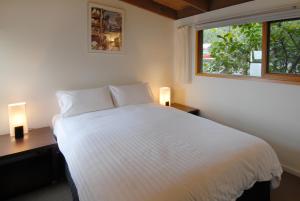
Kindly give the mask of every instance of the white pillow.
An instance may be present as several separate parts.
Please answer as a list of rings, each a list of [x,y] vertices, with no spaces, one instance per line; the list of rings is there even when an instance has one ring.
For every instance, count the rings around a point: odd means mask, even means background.
[[[60,108],[61,112],[62,117],[67,117],[89,112],[101,110],[112,108],[114,107],[110,92],[107,86],[101,88],[71,91],[58,91],[56,94]]]
[[[115,86],[110,86],[110,88],[113,98],[115,105],[120,107],[121,106],[139,104],[149,103],[153,102],[153,99],[151,90],[147,83],[140,83],[138,84],[129,85]]]

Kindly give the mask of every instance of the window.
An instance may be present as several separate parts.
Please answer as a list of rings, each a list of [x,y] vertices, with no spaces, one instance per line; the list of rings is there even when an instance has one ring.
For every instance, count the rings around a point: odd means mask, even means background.
[[[202,73],[219,74],[240,75],[261,76],[262,43],[262,24],[258,23],[252,23],[243,25],[229,26],[204,30],[202,38],[203,40],[201,51],[202,69]]]
[[[202,31],[198,31],[197,37],[198,41],[197,52],[197,67],[196,71],[198,75],[222,77],[244,78],[251,77],[255,77],[275,80],[288,81],[300,81],[300,19],[290,19],[284,20],[260,23],[253,23],[206,29]]]
[[[269,25],[269,34],[268,63],[268,71],[266,72],[277,74],[285,74],[300,75],[300,19],[296,20],[290,20],[270,22]]]

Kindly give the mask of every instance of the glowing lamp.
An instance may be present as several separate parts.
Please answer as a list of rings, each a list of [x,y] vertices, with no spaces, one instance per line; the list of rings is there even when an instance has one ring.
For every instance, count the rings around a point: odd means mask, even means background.
[[[10,134],[11,136],[15,136],[15,138],[23,138],[23,134],[26,133],[28,133],[28,127],[26,113],[26,103],[24,102],[22,102],[20,103],[9,104],[8,106],[9,122],[10,130]]]
[[[171,91],[170,87],[161,87],[160,90],[160,103],[161,105],[170,106],[171,102]]]

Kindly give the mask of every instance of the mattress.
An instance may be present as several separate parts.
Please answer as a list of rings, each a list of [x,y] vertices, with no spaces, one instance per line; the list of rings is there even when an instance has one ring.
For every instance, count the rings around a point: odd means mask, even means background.
[[[88,113],[72,117],[64,118],[57,116],[54,121],[54,132],[57,137],[58,145],[66,160],[81,201],[171,201],[234,201],[247,189],[251,188],[256,182],[265,181],[271,181],[273,189],[279,185],[282,169],[275,153],[271,147],[263,140],[243,132],[230,128],[209,120],[180,111],[170,107],[165,107],[154,104],[141,104]]]

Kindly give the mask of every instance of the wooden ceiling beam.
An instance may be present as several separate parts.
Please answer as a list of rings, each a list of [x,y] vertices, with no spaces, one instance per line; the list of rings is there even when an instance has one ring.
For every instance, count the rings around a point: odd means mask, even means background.
[[[209,5],[208,0],[181,0],[188,4],[194,8],[203,12],[205,12],[209,10]]]
[[[211,0],[209,6],[209,10],[214,10],[226,7],[235,5],[245,3],[250,1],[254,1],[252,0]]]
[[[192,16],[195,15],[199,15],[197,14],[203,13],[203,12],[193,7],[188,7],[183,9],[182,9],[178,11],[177,12],[178,19],[179,19]]]
[[[186,4],[187,7],[184,8],[180,10],[176,10],[172,8],[171,3],[169,7],[166,0],[164,4],[164,5],[159,3],[159,1],[151,0],[119,0],[139,7],[156,13],[169,18],[174,19],[178,19],[195,15],[205,12],[214,10],[234,5],[243,3],[248,2],[254,0],[180,0],[182,4]]]
[[[173,19],[178,19],[177,15],[177,11],[168,7],[162,5],[155,2],[151,0],[119,0],[125,2],[126,2],[130,4],[134,5],[147,10],[154,12],[166,17]]]

